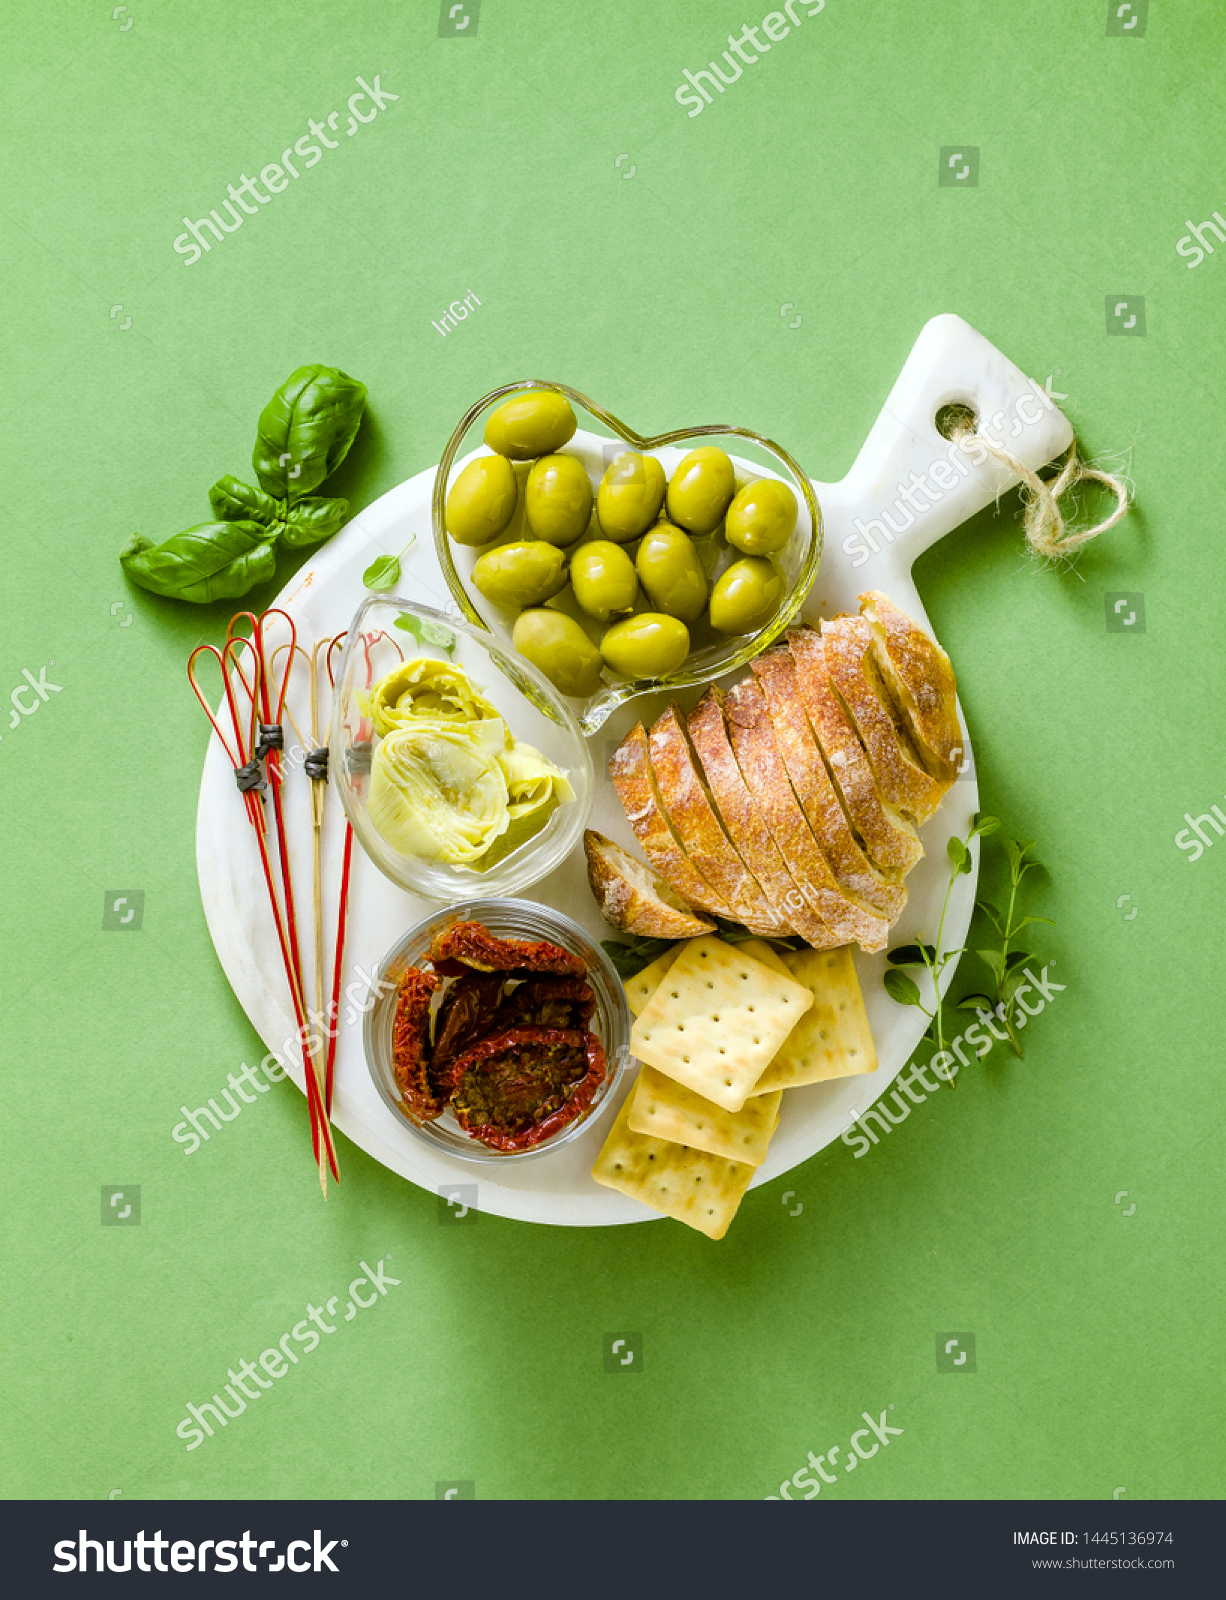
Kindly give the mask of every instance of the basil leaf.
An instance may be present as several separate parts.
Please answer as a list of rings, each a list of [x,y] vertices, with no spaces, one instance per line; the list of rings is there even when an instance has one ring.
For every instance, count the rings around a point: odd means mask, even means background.
[[[921,998],[918,987],[911,978],[897,968],[891,968],[884,974],[883,983],[888,995],[897,1002],[904,1005],[919,1006]]]
[[[278,541],[283,547],[295,549],[317,544],[335,534],[348,517],[349,503],[346,499],[309,496],[296,502],[276,527]]]
[[[261,489],[246,484],[228,473],[218,480],[209,491],[209,499],[215,517],[220,521],[250,521],[270,525],[277,520],[280,509],[275,501]]]
[[[429,620],[403,612],[395,621],[394,625],[412,635],[417,641],[432,644],[444,650],[450,655],[455,650],[455,635],[448,629]]]
[[[339,370],[318,363],[298,368],[274,395],[260,415],[252,461],[261,486],[270,496],[293,504],[311,494],[345,457],[360,425],[367,394],[366,386]]]
[[[196,603],[242,596],[255,585],[274,577],[276,561],[275,542],[268,529],[253,521],[223,521],[195,526],[158,545],[136,533],[120,553],[120,562],[131,580],[151,592]]]
[[[382,593],[391,591],[400,580],[401,572],[399,559],[394,556],[383,556],[378,558],[364,571],[362,581],[365,586],[375,592]]]
[[[612,940],[601,940],[601,947],[606,953],[618,974],[624,980],[635,976],[672,946],[671,940],[640,938],[628,945]]]

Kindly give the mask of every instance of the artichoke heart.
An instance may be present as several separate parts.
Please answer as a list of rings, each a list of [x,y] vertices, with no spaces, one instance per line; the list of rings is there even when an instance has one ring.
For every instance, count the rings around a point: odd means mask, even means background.
[[[415,658],[401,664],[381,680],[370,694],[369,711],[376,732],[385,737],[395,729],[423,717],[465,723],[498,718],[499,714],[462,669],[450,663],[431,658]]]
[[[378,744],[373,755],[368,805],[370,819],[383,838],[401,854],[465,867],[479,861],[510,825],[509,790],[499,758],[505,751],[508,737],[505,723],[497,715],[463,722],[450,717],[409,714],[400,726],[394,725]]]
[[[479,870],[485,870],[503,859],[541,831],[560,804],[575,800],[574,790],[566,776],[559,769],[532,746],[516,741],[511,748],[500,754],[498,759],[507,783],[509,800],[509,827],[496,840],[479,864]]]

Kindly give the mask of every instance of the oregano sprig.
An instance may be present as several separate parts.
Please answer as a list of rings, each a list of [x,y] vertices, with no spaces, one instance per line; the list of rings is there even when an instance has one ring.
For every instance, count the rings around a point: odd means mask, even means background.
[[[918,941],[889,950],[887,957],[889,966],[882,980],[887,993],[898,1003],[917,1007],[930,1019],[924,1037],[932,1039],[939,1051],[945,1050],[945,1004],[941,989],[941,979],[947,964],[964,950],[964,946],[946,950],[943,946],[944,926],[954,885],[961,875],[970,873],[973,864],[969,848],[972,839],[994,833],[1001,826],[998,818],[976,815],[965,840],[955,835],[948,840],[947,849],[951,870],[934,943],[926,942],[921,935]],[[931,1011],[924,1005],[920,989],[903,968],[923,967],[932,975],[935,1003]]]
[[[1000,841],[1008,861],[1010,875],[1009,898],[1003,915],[993,903],[979,898],[977,905],[991,923],[1001,940],[1000,949],[979,949],[974,952],[992,972],[996,993],[995,1000],[985,994],[971,994],[959,1002],[960,1009],[992,1012],[1004,1026],[1015,1054],[1020,1058],[1024,1054],[1015,1025],[1018,1004],[1017,995],[1025,980],[1025,966],[1034,957],[1030,951],[1011,948],[1012,942],[1028,924],[1054,925],[1053,919],[1027,914],[1014,919],[1023,882],[1028,872],[1042,868],[1042,863],[1032,856],[1035,840],[1018,841],[1005,837]]]

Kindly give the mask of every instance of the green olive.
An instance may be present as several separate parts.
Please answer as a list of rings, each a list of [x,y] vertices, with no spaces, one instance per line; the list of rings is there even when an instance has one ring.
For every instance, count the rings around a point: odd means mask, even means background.
[[[779,480],[763,479],[747,485],[736,494],[727,512],[725,532],[729,544],[749,555],[766,555],[780,551],[786,546],[796,526],[798,505],[796,496],[791,487]]]
[[[606,537],[620,544],[629,542],[643,534],[656,520],[664,499],[666,485],[663,469],[657,458],[627,451],[616,456],[606,471],[599,487],[596,500],[597,519]]]
[[[567,579],[565,556],[555,547],[541,540],[527,540],[500,545],[479,558],[472,570],[472,581],[481,593],[495,605],[518,609],[539,605],[562,589]]]
[[[511,463],[499,454],[479,458],[469,463],[457,476],[447,496],[445,518],[448,533],[458,544],[478,547],[489,542],[505,529],[515,511],[518,494],[518,484]]]
[[[685,624],[678,619],[661,613],[643,612],[615,624],[606,631],[602,639],[600,649],[605,662],[616,671],[629,678],[660,677],[669,674],[682,665],[689,653],[690,637]]]
[[[745,557],[730,565],[715,584],[710,601],[710,622],[715,629],[725,634],[744,634],[758,630],[777,612],[784,594],[785,584],[783,576],[768,558]]]
[[[585,613],[606,623],[612,616],[632,611],[637,594],[637,578],[634,564],[621,546],[606,540],[598,540],[578,546],[572,557],[570,577],[576,601]]]
[[[543,608],[524,610],[517,619],[512,632],[512,644],[530,662],[563,694],[585,698],[601,687],[602,656],[596,646],[573,618],[553,609]]]
[[[650,601],[657,610],[688,623],[696,622],[707,607],[707,582],[694,545],[686,533],[665,521],[654,526],[642,539],[636,557],[637,574]]]
[[[713,532],[723,519],[735,492],[735,479],[731,461],[724,451],[716,447],[702,447],[689,452],[682,460],[669,483],[667,494],[667,512],[669,519],[695,534],[704,535]]]
[[[550,454],[536,461],[528,475],[525,491],[525,513],[528,526],[533,535],[559,546],[571,545],[585,532],[590,522],[593,499],[591,484],[583,463],[574,455]]]
[[[577,420],[568,400],[562,395],[552,391],[538,390],[525,392],[503,403],[487,419],[484,434],[486,444],[501,455],[514,460],[525,460],[557,452],[576,432]]]

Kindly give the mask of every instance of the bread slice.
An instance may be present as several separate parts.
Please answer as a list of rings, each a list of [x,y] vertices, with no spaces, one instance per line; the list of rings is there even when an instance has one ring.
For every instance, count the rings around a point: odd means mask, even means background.
[[[779,933],[782,924],[732,844],[712,804],[692,756],[690,745],[676,705],[669,705],[649,733],[649,750],[657,791],[673,831],[683,843],[690,862],[732,909],[734,919],[757,933]]]
[[[851,717],[866,750],[883,797],[922,824],[935,811],[949,785],[929,775],[916,748],[901,710],[896,706],[874,663],[872,629],[862,617],[845,615],[821,622],[823,650],[828,676]]]
[[[716,922],[690,909],[661,879],[612,840],[590,828],[583,833],[590,888],[606,921],[618,930],[646,938],[681,940],[715,931]]]
[[[779,917],[810,944],[819,949],[833,948],[842,942],[812,910],[777,849],[763,810],[747,786],[730,744],[724,718],[721,691],[709,688],[687,718],[687,729],[713,799],[732,840]]]
[[[872,863],[891,881],[900,882],[925,853],[913,824],[881,795],[869,761],[851,720],[827,676],[821,636],[815,628],[803,627],[787,633],[788,648],[793,659],[800,697],[852,826]]]
[[[790,872],[815,914],[837,935],[840,943],[858,942],[867,953],[886,947],[889,920],[854,904],[840,887],[807,822],[794,793],[778,749],[766,701],[753,675],[730,688],[723,701],[732,748],[749,789],[762,804],[772,835]]]
[[[720,917],[734,921],[731,910],[716,894],[691,863],[682,845],[671,828],[657,792],[649,758],[648,737],[642,724],[638,722],[614,753],[609,764],[610,776],[629,822],[653,870],[687,903]]]
[[[890,882],[873,867],[852,832],[802,704],[792,658],[786,646],[778,646],[755,659],[751,665],[765,698],[777,745],[794,792],[817,843],[832,868],[836,881],[853,903],[895,922],[907,901],[907,891],[901,884]]]
[[[936,641],[881,592],[871,591],[859,596],[860,611],[872,631],[874,661],[882,677],[903,712],[916,747],[930,774],[949,784],[955,781],[961,768],[964,739],[957,712],[955,677],[949,657]]]

